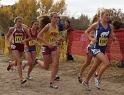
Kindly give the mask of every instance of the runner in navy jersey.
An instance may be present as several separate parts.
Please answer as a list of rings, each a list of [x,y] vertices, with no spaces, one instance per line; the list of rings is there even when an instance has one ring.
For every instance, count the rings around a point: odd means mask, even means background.
[[[83,63],[80,69],[80,73],[78,75],[78,80],[81,84],[82,82],[82,76],[83,72],[87,67],[88,66],[89,66],[93,57],[91,53],[90,55],[90,50],[92,44],[93,44],[92,40],[88,45],[86,51],[87,51],[86,60],[84,64]],[[99,15],[101,14],[97,14],[93,17],[93,21],[92,19],[91,24],[95,23],[96,22],[100,22],[100,16]],[[90,32],[90,36],[94,37],[94,30]]]
[[[97,22],[91,25],[85,32],[86,35],[94,44],[93,43],[90,50],[92,55],[96,58],[93,65],[90,70],[88,74],[83,82],[84,87],[85,85],[86,90],[90,91],[89,85],[88,84],[89,80],[99,65],[101,64],[100,69],[99,67],[98,77],[95,78],[95,85],[99,90],[100,88],[100,79],[103,73],[110,65],[110,63],[107,56],[105,55],[106,45],[107,47],[107,42],[109,38],[110,34],[114,42],[115,40],[115,36],[113,32],[113,26],[107,23],[109,21],[110,17],[110,13],[108,9],[104,9],[101,13],[101,22]],[[94,37],[93,39],[89,34],[92,30],[94,30],[95,28]]]

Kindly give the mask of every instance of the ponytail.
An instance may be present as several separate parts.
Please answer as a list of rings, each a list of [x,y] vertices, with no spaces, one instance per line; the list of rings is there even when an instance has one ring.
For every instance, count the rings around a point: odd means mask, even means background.
[[[50,24],[50,17],[47,15],[42,15],[44,16],[40,16],[39,19],[39,29],[42,30],[49,22]]]

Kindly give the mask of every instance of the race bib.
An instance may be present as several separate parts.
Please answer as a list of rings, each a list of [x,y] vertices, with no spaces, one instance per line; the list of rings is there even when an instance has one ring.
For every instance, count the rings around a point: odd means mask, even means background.
[[[15,43],[19,43],[23,40],[23,36],[15,36]]]
[[[15,49],[17,47],[15,45],[11,45],[11,49]]]
[[[99,44],[98,42],[99,46],[106,46],[108,39],[109,38],[99,38]]]
[[[48,41],[50,43],[53,45],[56,45],[56,40],[54,36],[51,36]]]
[[[91,49],[91,50],[95,56],[97,54],[102,51],[99,50],[101,49]]]
[[[46,47],[42,47],[42,52],[46,52]]]
[[[32,46],[36,44],[36,40],[35,39],[31,39],[33,40],[29,41],[29,46]]]

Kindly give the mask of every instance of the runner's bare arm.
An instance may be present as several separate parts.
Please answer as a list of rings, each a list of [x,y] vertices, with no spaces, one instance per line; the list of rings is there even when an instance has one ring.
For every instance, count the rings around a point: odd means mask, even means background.
[[[14,29],[14,27],[10,27],[8,31],[6,36],[6,40],[8,43],[9,45],[11,42],[10,37],[12,33],[12,32]]]
[[[93,30],[98,28],[98,22],[97,22],[93,24],[85,31],[85,34],[89,39],[90,40],[93,42],[97,42],[97,40],[89,34],[91,33],[89,32],[95,31]]]
[[[25,30],[27,37],[28,35],[28,38],[23,40],[22,42],[23,44],[28,41],[31,40],[31,36],[30,33],[29,33],[27,28],[24,28],[24,32]]]
[[[38,41],[45,43],[47,45],[49,45],[49,42],[48,42],[42,38],[44,33],[48,31],[49,29],[49,25],[47,24],[39,33],[37,36]]]
[[[113,27],[114,26],[110,25],[111,29],[111,32],[110,36],[112,39],[114,43],[116,41],[116,37],[114,31],[113,32]]]

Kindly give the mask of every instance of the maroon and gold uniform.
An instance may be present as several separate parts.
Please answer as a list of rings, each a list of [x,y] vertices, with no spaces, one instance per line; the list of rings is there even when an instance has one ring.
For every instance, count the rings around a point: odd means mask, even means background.
[[[35,33],[35,35],[32,34],[31,29],[29,29],[29,32],[32,38],[30,41],[26,42],[26,45],[30,48],[35,48],[36,46],[36,40],[38,32],[37,30]],[[25,37],[28,38],[28,36]]]
[[[11,50],[18,50],[20,52],[24,52],[24,44],[21,44],[20,42],[25,39],[25,33],[23,27],[21,30],[17,30],[15,27],[14,30],[12,33],[12,39]]]

